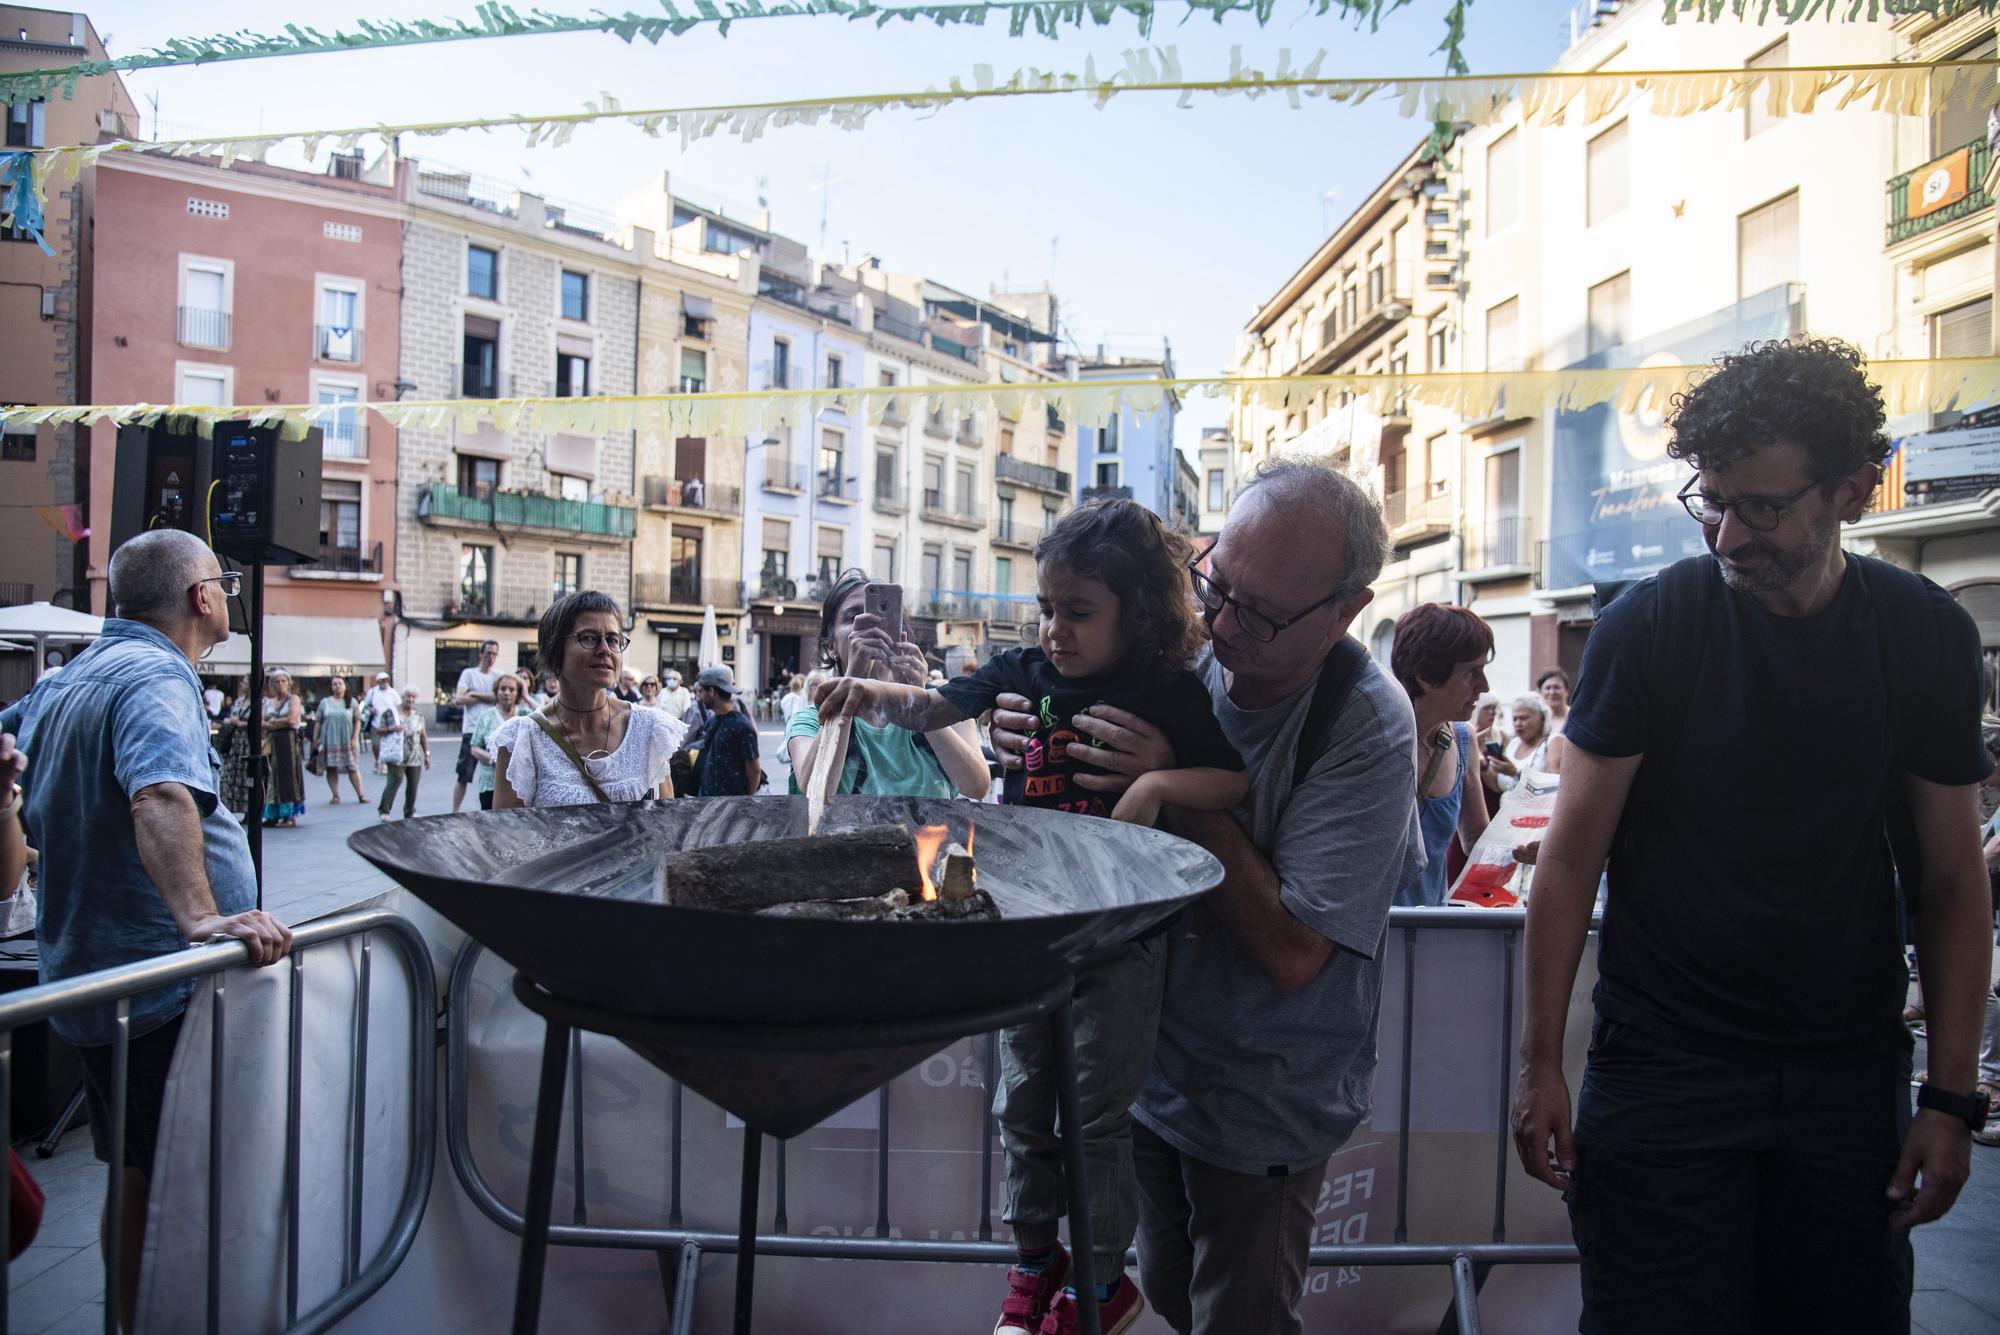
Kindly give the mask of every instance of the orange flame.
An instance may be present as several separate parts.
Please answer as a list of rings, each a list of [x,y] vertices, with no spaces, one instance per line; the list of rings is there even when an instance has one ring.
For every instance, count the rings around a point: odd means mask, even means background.
[[[974,841],[976,837],[976,826],[969,825],[966,842],[966,855],[970,858],[974,856]],[[976,887],[977,875],[976,865],[972,873],[972,882]]]
[[[949,827],[943,824],[921,827],[914,836],[918,872],[922,889],[922,898],[926,901],[935,901],[938,897],[938,890],[933,879],[932,870],[949,836]]]

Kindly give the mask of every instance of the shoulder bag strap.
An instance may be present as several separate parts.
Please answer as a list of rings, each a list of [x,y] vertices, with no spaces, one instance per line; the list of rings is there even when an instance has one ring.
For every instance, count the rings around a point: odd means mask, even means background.
[[[561,728],[552,723],[542,712],[538,711],[528,715],[556,745],[569,760],[586,785],[599,802],[610,803],[610,798],[589,770],[585,762]]]
[[[1346,701],[1367,654],[1360,644],[1350,636],[1344,636],[1330,652],[1312,689],[1312,695],[1296,746],[1292,785],[1295,789],[1302,784],[1310,770],[1330,747],[1332,725]]]

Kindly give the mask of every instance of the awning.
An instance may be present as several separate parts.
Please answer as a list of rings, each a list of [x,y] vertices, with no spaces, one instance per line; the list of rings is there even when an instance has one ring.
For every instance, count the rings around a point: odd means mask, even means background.
[[[689,317],[704,320],[713,319],[713,304],[710,298],[693,294],[683,294],[682,302],[684,314]]]
[[[276,666],[301,677],[368,676],[385,668],[379,624],[374,618],[352,618],[272,614],[265,618],[264,664],[267,670]],[[246,673],[250,666],[250,642],[244,635],[234,634],[202,661],[198,670],[207,673]]]

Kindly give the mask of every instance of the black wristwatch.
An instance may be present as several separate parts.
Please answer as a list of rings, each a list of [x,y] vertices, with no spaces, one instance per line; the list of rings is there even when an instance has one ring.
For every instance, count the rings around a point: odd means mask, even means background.
[[[1927,1083],[1919,1086],[1916,1102],[1919,1109],[1929,1109],[1960,1118],[1966,1122],[1972,1131],[1977,1132],[1985,1127],[1991,1110],[1989,1097],[1981,1091],[1970,1095],[1953,1093]]]

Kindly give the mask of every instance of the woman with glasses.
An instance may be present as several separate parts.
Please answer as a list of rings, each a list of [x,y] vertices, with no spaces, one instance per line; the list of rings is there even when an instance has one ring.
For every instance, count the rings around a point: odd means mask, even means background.
[[[537,666],[556,677],[556,695],[544,709],[515,716],[494,733],[489,744],[495,755],[495,782],[492,806],[495,810],[673,798],[667,766],[686,729],[662,710],[634,706],[614,694],[623,666],[622,655],[630,642],[618,604],[605,593],[585,589],[555,602],[542,616],[538,630]]]
[[[268,672],[263,709],[264,754],[270,759],[271,787],[263,807],[262,820],[266,827],[293,828],[305,810],[304,774],[300,744],[303,714],[300,698],[293,694],[291,678],[281,669]]]

